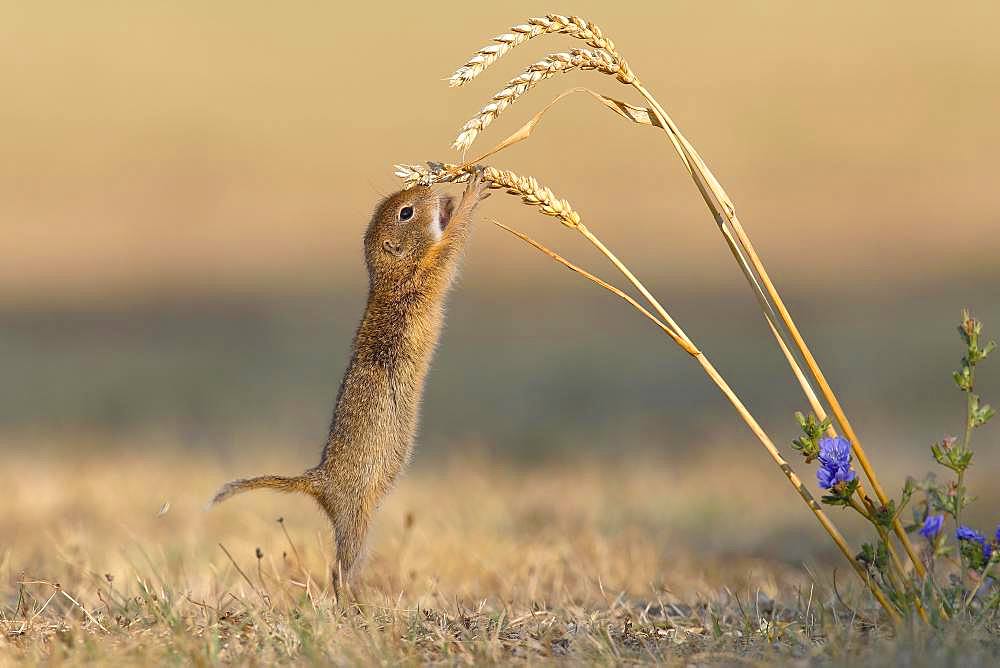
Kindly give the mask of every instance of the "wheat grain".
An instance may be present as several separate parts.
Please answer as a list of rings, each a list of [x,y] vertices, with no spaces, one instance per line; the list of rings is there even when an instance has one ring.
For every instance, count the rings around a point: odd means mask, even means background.
[[[538,83],[557,74],[567,72],[574,69],[593,70],[615,76],[624,83],[629,84],[635,81],[635,75],[626,63],[613,53],[602,49],[575,49],[568,52],[554,53],[531,65],[493,96],[490,102],[462,127],[453,147],[462,150],[467,149],[474,141],[480,132],[488,126],[507,108]]]
[[[419,165],[398,164],[394,166],[394,174],[403,180],[403,190],[418,186],[428,186],[439,183],[463,183],[469,179],[473,170],[470,168],[467,172],[460,166],[447,163],[434,162],[428,161],[426,167]]]
[[[495,44],[488,45],[479,50],[462,66],[455,71],[449,79],[449,86],[461,86],[473,79],[513,48],[531,39],[546,34],[562,33],[583,40],[594,49],[601,49],[613,54],[617,55],[614,44],[611,39],[606,37],[598,26],[577,16],[566,16],[555,14],[548,14],[547,16],[530,18],[524,23],[511,27],[509,32],[494,37]]]
[[[567,200],[556,196],[550,189],[539,184],[535,178],[522,176],[508,170],[503,170],[492,167],[462,166],[446,163],[428,162],[426,167],[418,165],[396,165],[394,174],[403,180],[404,189],[418,185],[431,185],[437,183],[460,183],[468,180],[471,174],[479,170],[490,188],[502,189],[511,194],[518,195],[525,204],[538,207],[541,213],[558,218],[567,227],[578,228],[580,224],[580,217]]]

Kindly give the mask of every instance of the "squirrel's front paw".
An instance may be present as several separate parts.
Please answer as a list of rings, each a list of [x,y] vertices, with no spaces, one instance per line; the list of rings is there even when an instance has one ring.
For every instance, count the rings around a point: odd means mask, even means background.
[[[462,197],[462,207],[474,208],[480,202],[491,195],[487,191],[489,184],[483,177],[483,170],[478,167],[469,180]]]

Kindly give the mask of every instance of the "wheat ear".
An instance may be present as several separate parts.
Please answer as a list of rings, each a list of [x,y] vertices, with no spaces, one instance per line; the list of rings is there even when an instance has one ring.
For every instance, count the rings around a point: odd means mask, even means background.
[[[557,197],[550,189],[543,186],[533,177],[521,176],[513,172],[492,167],[461,166],[447,163],[428,162],[426,168],[419,165],[395,165],[395,175],[403,179],[404,189],[418,185],[431,185],[437,183],[460,183],[468,180],[471,174],[478,170],[489,187],[497,189],[505,189],[508,193],[520,196],[524,204],[537,207],[539,211],[545,215],[556,217],[566,226],[574,229],[580,226],[580,217],[567,200]]]
[[[494,44],[488,45],[479,50],[462,66],[455,71],[449,79],[450,86],[460,86],[472,80],[513,48],[540,35],[561,33],[583,40],[594,49],[601,49],[616,55],[615,46],[611,39],[606,37],[598,26],[577,16],[566,16],[555,14],[549,14],[545,16],[529,18],[525,23],[513,26],[509,31],[493,38]]]
[[[480,132],[488,126],[507,108],[538,83],[555,75],[576,69],[597,70],[603,73],[615,76],[624,83],[629,84],[634,80],[634,74],[625,62],[612,53],[603,49],[575,49],[570,51],[554,53],[531,65],[516,77],[510,80],[503,89],[497,92],[478,114],[465,123],[454,143],[456,149],[465,150],[472,144]]]

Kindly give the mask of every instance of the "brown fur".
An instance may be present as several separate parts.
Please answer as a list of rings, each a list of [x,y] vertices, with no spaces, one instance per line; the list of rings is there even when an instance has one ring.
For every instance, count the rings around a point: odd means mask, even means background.
[[[477,176],[469,184],[456,208],[451,197],[421,186],[386,197],[377,207],[363,240],[370,284],[367,306],[353,343],[353,354],[339,391],[329,435],[319,465],[295,477],[266,476],[232,481],[219,489],[213,504],[245,491],[264,488],[287,492],[302,492],[312,496],[331,519],[337,548],[337,560],[332,579],[338,589],[348,581],[363,552],[365,537],[372,515],[409,461],[418,423],[420,401],[431,359],[440,334],[446,292],[452,282],[469,233],[472,212],[483,196],[484,186]],[[439,236],[435,223],[439,211],[452,214]],[[400,221],[402,208],[413,207],[412,219]]]

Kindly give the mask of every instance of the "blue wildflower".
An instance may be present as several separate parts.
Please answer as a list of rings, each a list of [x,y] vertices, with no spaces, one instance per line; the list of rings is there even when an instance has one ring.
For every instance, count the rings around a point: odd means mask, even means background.
[[[995,541],[1000,544],[1000,525],[998,525],[995,535]]]
[[[919,533],[929,540],[934,540],[942,529],[944,517],[943,515],[928,515]]]
[[[964,541],[978,544],[981,548],[983,560],[988,562],[992,556],[993,550],[993,545],[987,542],[984,536],[980,533],[964,525],[957,528],[956,535],[959,541]]]
[[[829,468],[825,466],[821,466],[817,471],[817,480],[820,486],[825,489],[830,489],[839,483],[848,483],[856,479],[856,474],[854,470],[848,467],[843,467]]]
[[[839,467],[849,467],[852,459],[852,452],[850,442],[846,439],[842,437],[825,437],[820,440],[820,451],[818,457],[821,465],[833,469]]]
[[[825,489],[830,489],[839,483],[849,483],[855,480],[857,474],[851,467],[852,455],[850,442],[842,437],[830,438],[820,438],[820,449],[818,457],[820,465],[817,471],[817,480],[820,486]]]
[[[985,545],[985,537],[977,531],[965,525],[962,525],[957,528],[956,535],[957,539],[961,541],[970,541],[978,543],[981,545]]]

